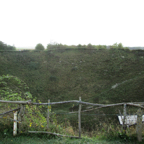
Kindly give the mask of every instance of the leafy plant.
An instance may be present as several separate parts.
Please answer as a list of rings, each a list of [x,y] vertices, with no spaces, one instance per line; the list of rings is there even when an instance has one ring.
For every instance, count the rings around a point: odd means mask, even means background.
[[[27,100],[32,98],[32,94],[31,96],[30,92],[28,92],[29,88],[26,83],[18,78],[18,77],[10,75],[4,75],[0,76],[0,99],[5,100],[17,100],[17,101],[19,100],[20,101],[24,99]]]
[[[36,102],[36,98],[32,98],[32,96],[30,92],[28,91],[29,87],[26,84],[26,83],[21,80],[17,77],[9,75],[4,75],[0,77],[0,91],[1,99],[5,100],[9,100],[14,101],[12,100],[20,101],[24,101],[30,99],[32,99],[33,102]],[[29,131],[47,131],[47,122],[46,115],[47,114],[43,113],[43,110],[47,111],[47,107],[42,105],[37,106],[35,105],[25,105],[25,111],[24,120],[21,125],[23,130],[19,131],[21,133]],[[51,109],[50,112],[50,116],[49,127],[48,131],[58,133],[64,133],[65,128],[66,130],[66,131],[71,133],[74,130],[71,128],[70,132],[66,126],[64,129],[62,124],[58,124],[55,113],[51,112]],[[4,134],[5,136],[8,130],[9,122],[4,119],[10,119],[10,116],[6,116],[1,120],[1,124],[2,123],[6,126],[3,130],[4,132]],[[4,109],[5,110],[13,107],[14,106],[10,105],[1,104],[2,109]],[[40,102],[42,101],[38,100],[39,103],[42,103]],[[16,107],[15,105],[14,107]]]

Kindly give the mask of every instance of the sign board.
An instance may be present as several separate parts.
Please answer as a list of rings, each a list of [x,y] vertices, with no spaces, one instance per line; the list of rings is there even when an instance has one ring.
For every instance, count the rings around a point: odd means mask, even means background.
[[[133,125],[137,123],[137,115],[129,115],[125,116],[125,123],[124,120],[124,116],[118,116],[119,121],[122,126],[124,121],[124,124],[129,125]],[[144,122],[144,114],[142,117],[142,122]]]

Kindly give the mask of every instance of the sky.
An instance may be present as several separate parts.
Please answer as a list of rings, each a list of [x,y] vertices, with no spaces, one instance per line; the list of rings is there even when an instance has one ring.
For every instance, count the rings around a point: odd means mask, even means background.
[[[60,43],[68,45],[88,44],[90,43],[94,45],[111,45],[115,43],[121,43],[125,46],[144,46],[144,10],[143,6],[144,4],[144,0],[0,0],[0,41],[10,45],[20,48],[33,48],[39,43],[43,44],[46,47],[50,43]]]

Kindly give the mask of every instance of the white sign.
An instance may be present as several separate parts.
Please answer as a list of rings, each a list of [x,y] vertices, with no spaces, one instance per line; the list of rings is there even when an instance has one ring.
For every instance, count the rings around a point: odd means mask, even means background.
[[[124,121],[124,124],[129,125],[133,125],[137,123],[137,115],[129,115],[125,116],[125,123],[124,120],[124,116],[118,116],[119,121],[122,126]],[[144,114],[142,117],[142,122],[144,122]]]

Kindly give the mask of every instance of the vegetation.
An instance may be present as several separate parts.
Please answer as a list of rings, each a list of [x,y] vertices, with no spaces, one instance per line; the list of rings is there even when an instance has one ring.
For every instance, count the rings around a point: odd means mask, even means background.
[[[4,100],[14,100],[23,101],[28,99],[32,99],[33,102],[36,102],[36,99],[33,99],[29,91],[25,92],[24,91],[29,89],[29,87],[22,81],[18,78],[13,76],[8,75],[6,76],[4,75],[0,77],[0,91],[1,99]],[[45,113],[43,113],[43,110],[47,111],[47,106],[40,106],[26,105],[25,110],[24,120],[21,125],[21,129],[19,129],[19,132],[20,134],[27,133],[27,131],[47,131],[47,122]],[[64,134],[69,133],[72,135],[74,135],[73,129],[72,128],[68,122],[67,121],[67,126],[63,124],[59,124],[54,113],[50,111],[50,118],[49,127],[48,131],[53,132]],[[0,119],[0,126],[1,124],[0,131],[0,135],[1,137],[10,136],[12,135],[12,127],[13,123],[9,121],[12,119],[13,115],[11,114],[10,114],[6,116],[3,116],[3,119]],[[17,108],[19,106],[12,104],[0,104],[1,109],[0,112],[1,113],[5,112],[13,108]],[[40,103],[41,103],[39,99],[38,101]]]
[[[0,42],[0,51],[3,50],[12,50],[13,51],[17,49],[13,46],[8,45],[4,43],[1,41]]]
[[[0,142],[0,144],[8,144],[8,143],[12,144],[16,143],[18,144],[22,144],[26,142],[28,143],[26,144],[42,144],[46,143],[55,144],[117,144],[115,143],[120,144],[142,144],[143,142],[142,143],[138,143],[135,139],[131,140],[126,140],[126,141],[119,139],[115,139],[111,141],[107,140],[99,140],[96,138],[95,137],[91,138],[85,137],[81,139],[77,139],[63,138],[58,137],[49,139],[49,137],[48,139],[45,135],[41,136],[43,135],[22,135],[15,137],[11,137],[9,136],[8,138],[8,136],[4,138],[0,138],[0,140],[3,139]]]
[[[64,45],[60,43],[61,44],[59,44],[55,42],[53,43],[49,43],[47,46],[47,50],[53,50],[68,49],[72,49],[70,48],[75,49],[106,49],[107,46],[105,45],[93,45],[89,43],[88,45],[82,45],[80,44],[76,46],[77,45],[69,45],[71,46],[67,45]],[[122,46],[121,48],[123,48]]]
[[[19,101],[23,99],[31,99],[32,97],[32,96],[28,91],[29,87],[27,86],[25,82],[24,82],[18,78],[14,76],[8,75],[2,75],[4,76],[0,76],[0,99],[7,100],[14,100]]]
[[[9,95],[16,95],[25,99],[25,93],[28,93],[36,97],[31,99],[38,102],[47,102],[48,98],[52,102],[56,101],[71,100],[78,100],[80,95],[83,101],[98,103],[103,103],[107,104],[111,103],[144,101],[143,95],[144,91],[143,85],[144,83],[144,69],[143,65],[144,61],[144,50],[130,50],[122,46],[122,44],[115,44],[107,49],[106,46],[94,46],[90,44],[86,46],[79,45],[74,47],[71,46],[67,47],[63,45],[56,45],[52,44],[53,48],[48,46],[48,50],[42,51],[20,51],[10,52],[4,51],[0,53],[0,71],[1,79],[0,88],[3,99],[9,92]],[[122,113],[122,106],[117,108],[112,108],[99,110],[95,110],[82,114],[82,126],[83,136],[87,135],[93,137],[98,136],[98,139],[120,137],[120,127],[117,118],[117,114],[119,114],[119,109]],[[58,127],[55,127],[51,121],[52,127],[51,131],[55,132],[64,133],[66,129],[63,127],[68,127],[70,130],[70,134],[78,135],[77,124],[77,115],[75,114],[68,115],[67,112],[72,111],[78,111],[78,105],[74,104],[66,104],[64,105],[60,105],[52,106],[52,112],[55,113],[53,118],[57,123]],[[44,130],[46,124],[45,117],[46,107],[38,108],[40,107],[26,107],[29,112],[26,122],[29,122],[32,118],[31,127],[28,129]],[[28,85],[29,89],[24,89],[16,84],[21,80],[23,86],[22,79]],[[33,114],[36,108],[42,121],[36,119],[38,114]],[[128,133],[129,139],[134,133],[135,129]],[[36,127],[39,121],[43,126]],[[82,111],[89,107],[82,106]],[[39,109],[43,109],[44,113],[40,113]],[[135,113],[137,109],[133,109],[131,112]],[[15,83],[14,87],[9,83]],[[26,123],[26,125],[30,125],[30,123]]]
[[[40,43],[36,45],[35,50],[44,50],[44,46]]]

